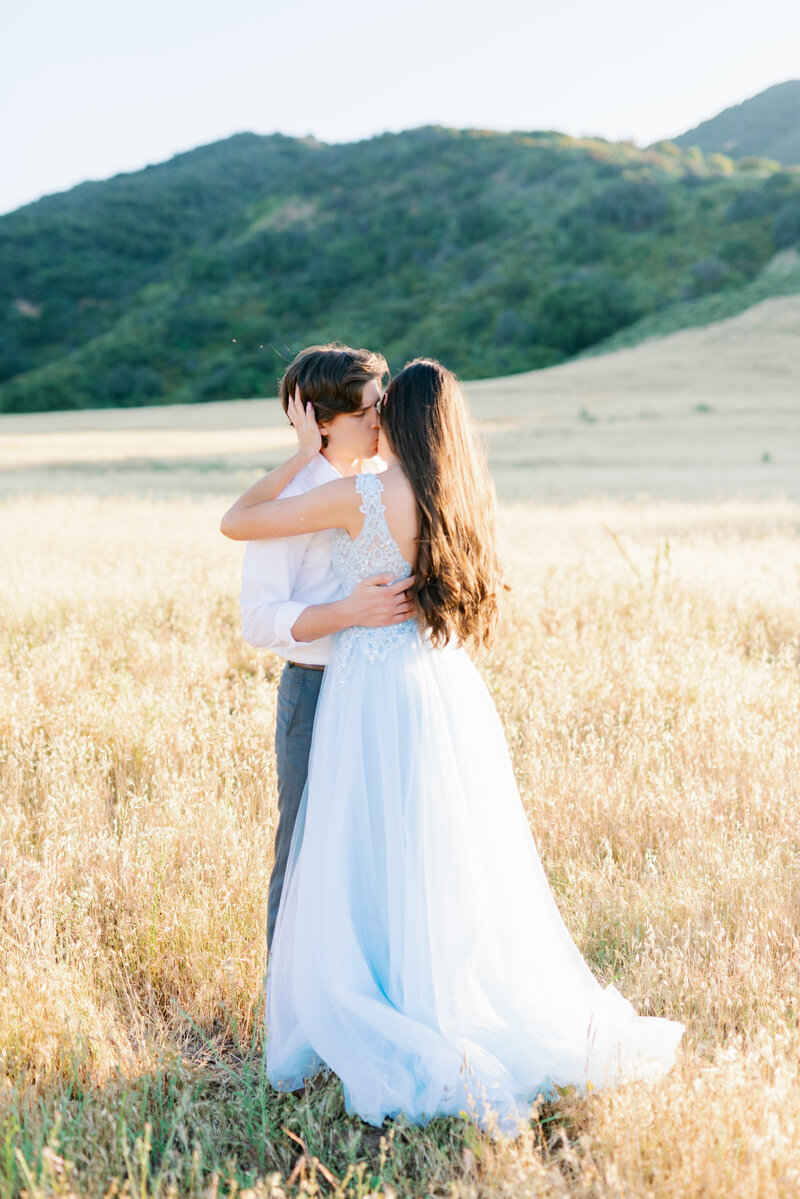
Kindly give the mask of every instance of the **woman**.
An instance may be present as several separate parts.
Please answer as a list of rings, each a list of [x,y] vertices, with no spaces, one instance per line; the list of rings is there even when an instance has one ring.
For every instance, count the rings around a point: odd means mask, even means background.
[[[342,1079],[347,1108],[374,1125],[401,1111],[414,1121],[466,1111],[482,1125],[513,1132],[529,1114],[533,1099],[557,1086],[602,1087],[630,1078],[657,1077],[670,1068],[683,1026],[660,1018],[639,1018],[617,990],[598,985],[568,934],[550,893],[521,804],[500,722],[486,689],[462,646],[470,639],[487,642],[496,619],[500,574],[495,551],[493,492],[485,465],[473,446],[465,402],[453,375],[434,361],[411,362],[392,382],[380,404],[380,455],[388,465],[385,473],[338,480],[295,499],[263,501],[286,483],[286,467],[242,497],[223,520],[223,531],[237,538],[266,538],[334,527],[334,566],[346,591],[368,576],[387,571],[398,579],[414,574],[415,618],[387,628],[352,628],[338,634],[333,661],[327,666],[315,723],[308,778],[296,829],[267,972],[268,1078],[278,1089],[296,1089],[324,1063]],[[313,414],[294,405],[293,422],[313,438]]]

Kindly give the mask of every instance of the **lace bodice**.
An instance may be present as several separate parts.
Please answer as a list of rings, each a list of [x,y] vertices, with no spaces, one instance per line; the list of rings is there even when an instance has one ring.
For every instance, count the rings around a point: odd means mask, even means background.
[[[357,537],[352,540],[344,528],[333,531],[332,564],[346,595],[365,578],[378,574],[389,573],[396,579],[408,577],[412,572],[412,566],[403,557],[389,530],[384,516],[385,508],[381,500],[383,485],[378,475],[366,473],[355,476],[355,486],[362,499],[360,510],[364,515],[363,526]],[[334,654],[340,670],[340,682],[346,682],[353,653],[360,649],[371,661],[378,661],[408,637],[417,633],[416,621],[411,619],[400,624],[377,628],[355,626],[344,630],[337,635]]]

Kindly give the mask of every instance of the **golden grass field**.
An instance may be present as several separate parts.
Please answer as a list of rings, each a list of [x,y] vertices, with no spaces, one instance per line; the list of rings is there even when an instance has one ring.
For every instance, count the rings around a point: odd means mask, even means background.
[[[566,923],[598,976],[617,985],[641,1012],[678,1018],[688,1025],[677,1067],[662,1083],[581,1098],[567,1093],[516,1142],[492,1141],[456,1119],[414,1129],[400,1120],[377,1131],[345,1115],[337,1081],[325,1078],[301,1097],[275,1095],[263,1078],[261,1008],[267,885],[276,813],[272,743],[278,660],[241,642],[237,602],[240,549],[218,535],[218,520],[233,490],[288,443],[269,402],[202,409],[0,418],[4,486],[0,540],[0,888],[0,1196],[282,1196],[578,1196],[596,1199],[793,1197],[800,1193],[800,495],[782,462],[798,445],[790,396],[792,338],[785,337],[787,365],[769,375],[757,336],[752,360],[766,372],[761,394],[724,405],[712,354],[731,321],[706,330],[694,377],[684,341],[684,381],[670,392],[653,365],[675,359],[668,341],[528,376],[471,386],[472,401],[489,437],[502,503],[502,550],[512,588],[494,649],[477,660],[503,720],[526,811]],[[646,403],[630,355],[658,381],[661,424],[620,420],[624,486],[614,486],[612,414]],[[539,441],[556,448],[562,427],[589,453],[598,428],[593,493],[572,451],[548,468],[536,465]],[[704,465],[690,443],[679,470],[677,429],[717,420]],[[773,488],[742,485],[735,469],[750,445],[768,472]],[[574,420],[576,405],[598,420]]]

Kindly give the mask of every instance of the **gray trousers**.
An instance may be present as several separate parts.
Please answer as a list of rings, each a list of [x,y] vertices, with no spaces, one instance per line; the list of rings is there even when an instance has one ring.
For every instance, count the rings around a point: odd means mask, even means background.
[[[322,671],[305,669],[288,662],[281,675],[278,691],[275,747],[277,764],[279,820],[275,840],[274,864],[269,884],[267,939],[271,947],[285,876],[289,851],[299,807],[307,777],[313,726],[323,675]]]

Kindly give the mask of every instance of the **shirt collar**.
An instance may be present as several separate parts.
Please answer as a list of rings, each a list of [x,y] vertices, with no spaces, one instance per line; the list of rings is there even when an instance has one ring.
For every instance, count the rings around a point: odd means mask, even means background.
[[[342,478],[334,466],[319,452],[309,465],[315,485],[320,485],[326,482]],[[367,473],[379,473],[386,469],[386,465],[376,454],[369,462],[374,465],[372,470],[368,470]],[[362,462],[362,473],[365,464]]]
[[[316,485],[320,485],[326,482],[341,478],[342,477],[336,469],[320,452],[316,456],[309,465],[312,476]]]

